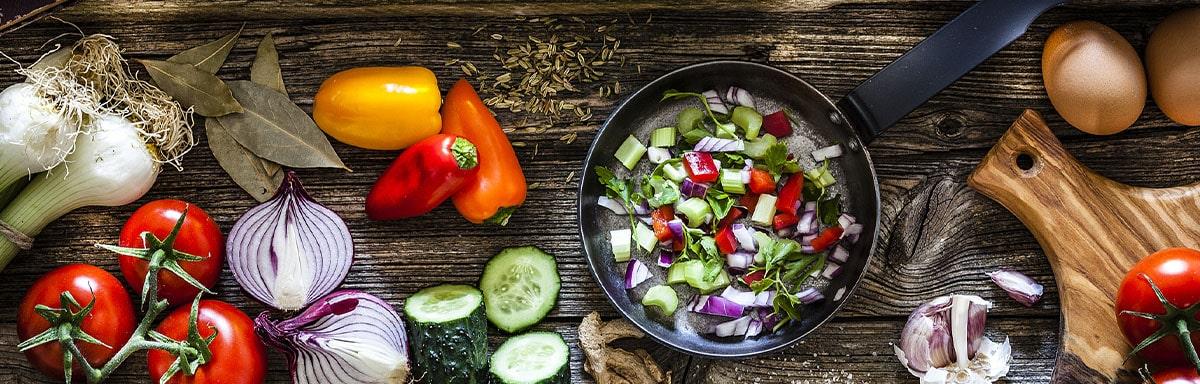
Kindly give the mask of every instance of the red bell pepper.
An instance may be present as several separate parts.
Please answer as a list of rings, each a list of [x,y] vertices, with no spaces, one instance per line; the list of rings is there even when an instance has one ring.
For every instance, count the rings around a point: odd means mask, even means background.
[[[814,252],[820,252],[825,250],[837,243],[843,233],[844,229],[838,226],[834,226],[826,229],[820,233],[817,237],[812,240],[811,244]]]
[[[749,187],[750,191],[757,194],[770,193],[774,193],[776,188],[776,184],[773,177],[768,171],[755,168],[751,170]]]
[[[730,227],[723,227],[715,234],[715,240],[718,250],[723,254],[728,254],[732,253],[737,249],[738,245],[737,241]]]
[[[738,207],[734,207],[725,217],[720,220],[718,224],[718,228],[727,227],[731,225],[738,220],[745,216],[745,212],[743,209]]]
[[[717,181],[720,172],[711,154],[704,152],[688,152],[683,155],[683,160],[685,167],[690,179],[694,182],[701,183],[712,183]]]
[[[773,222],[773,226],[776,231],[779,231],[789,227],[794,226],[798,223],[798,218],[796,215],[785,213],[778,213],[774,218]]]
[[[652,225],[656,238],[660,241],[665,241],[673,239],[673,233],[670,229],[667,223],[675,218],[674,211],[671,205],[663,205],[651,213]]]
[[[802,193],[804,178],[801,174],[797,173],[790,176],[778,193],[776,204],[776,211],[793,215],[797,215],[797,206],[802,197]]]
[[[763,117],[762,127],[764,131],[778,138],[782,138],[791,135],[793,132],[789,119],[783,110],[781,110]]]
[[[755,282],[762,280],[765,276],[765,270],[756,270],[756,271],[746,274],[742,277],[743,282],[747,285],[751,285]]]
[[[746,214],[752,214],[755,207],[756,207],[759,196],[759,194],[753,193],[748,193],[739,198],[739,203],[736,205],[740,206],[745,207],[747,210]]]
[[[376,182],[366,199],[365,209],[369,218],[375,220],[391,220],[419,216],[428,212],[462,189],[478,172],[478,155],[475,145],[464,138],[447,134],[438,134],[419,141],[402,152]]]

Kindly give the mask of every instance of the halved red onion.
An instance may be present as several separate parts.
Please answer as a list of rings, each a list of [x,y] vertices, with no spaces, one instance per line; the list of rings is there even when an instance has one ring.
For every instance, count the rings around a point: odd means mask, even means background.
[[[819,227],[816,220],[816,212],[809,210],[802,213],[797,223],[796,228],[797,234],[808,235],[815,235]]]
[[[736,223],[731,226],[731,230],[737,241],[741,249],[748,251],[756,251],[755,242],[753,236],[753,229],[750,228],[741,223]]]
[[[626,270],[624,283],[626,289],[631,289],[635,287],[650,278],[652,275],[647,267],[643,263],[636,259],[629,261]]]
[[[818,149],[812,152],[812,155],[816,162],[821,162],[827,159],[835,158],[840,156],[844,153],[841,145],[835,145]]]
[[[284,352],[288,360],[294,383],[304,384],[373,383],[404,383],[409,378],[408,347],[404,322],[391,305],[372,295],[354,290],[342,290],[321,298],[294,318],[273,321],[265,311],[255,319],[255,328],[265,343]]]
[[[700,152],[736,152],[744,150],[745,146],[743,141],[739,140],[716,138],[718,137],[704,137],[694,146],[693,151]]]
[[[825,297],[820,291],[813,287],[809,287],[797,293],[796,294],[797,299],[801,301],[801,303],[806,304],[811,304],[823,300]]]
[[[719,337],[745,336],[749,328],[750,323],[752,320],[751,316],[743,316],[736,319],[715,325],[712,330],[712,333]]]
[[[694,182],[689,178],[685,178],[680,186],[680,193],[686,196],[693,197],[704,198],[710,185]],[[680,199],[681,201],[685,199]]]
[[[726,255],[727,265],[731,268],[742,271],[747,269],[754,263],[754,255],[755,254],[743,251],[739,251]]]
[[[674,252],[664,249],[659,252],[660,254],[657,263],[660,267],[666,268],[672,266],[675,255]]]
[[[835,263],[831,262],[827,263],[822,273],[821,272],[821,276],[827,279],[832,279],[840,275],[843,269],[842,265]]]
[[[226,242],[227,259],[236,281],[251,296],[269,306],[286,311],[298,310],[335,289],[345,279],[353,259],[353,243],[347,226],[335,213],[312,200],[307,194],[293,172],[289,171],[274,197],[250,210],[235,223]]]
[[[1042,296],[1044,292],[1044,287],[1027,276],[1019,272],[1007,269],[1004,269],[986,273],[993,282],[1001,288],[1012,298],[1023,305],[1031,308]]]
[[[731,105],[744,106],[752,108],[756,107],[753,98],[749,92],[739,87],[731,86],[726,90],[724,100]]]
[[[619,202],[606,196],[602,195],[598,197],[597,202],[598,205],[607,209],[618,215],[623,215],[627,214],[625,207]]]
[[[721,296],[743,307],[749,307],[754,305],[756,296],[752,291],[743,291],[733,287],[734,286],[728,286],[721,294]]]
[[[689,308],[692,312],[733,318],[740,317],[744,311],[744,307],[730,300],[718,295],[705,295],[700,297],[698,301]]]
[[[705,98],[709,108],[714,113],[726,114],[730,113],[728,108],[721,99],[720,95],[714,90],[710,90],[702,93]]]
[[[829,254],[829,259],[836,262],[840,263],[844,263],[848,261],[850,256],[848,251],[840,245],[836,245],[833,250]]]

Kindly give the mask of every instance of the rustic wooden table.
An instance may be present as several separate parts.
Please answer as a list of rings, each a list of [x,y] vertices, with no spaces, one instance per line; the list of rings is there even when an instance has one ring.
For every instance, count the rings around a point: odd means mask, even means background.
[[[1151,102],[1133,129],[1111,137],[1090,136],[1068,127],[1051,109],[1043,91],[1039,67],[1042,42],[1054,26],[1073,19],[1095,19],[1117,29],[1140,50],[1155,23],[1186,2],[1088,2],[1052,10],[1037,21],[1029,33],[908,116],[869,146],[883,187],[883,226],[873,264],[864,283],[839,317],[787,351],[739,362],[691,358],[646,340],[632,344],[650,349],[680,382],[913,382],[891,351],[912,308],[936,296],[954,293],[976,294],[996,302],[989,320],[989,334],[1011,336],[1015,352],[1009,382],[1049,382],[1059,345],[1058,297],[1048,264],[1030,233],[1006,210],[967,187],[966,176],[1023,108],[1042,110],[1068,149],[1088,166],[1115,180],[1141,186],[1169,186],[1200,181],[1200,133],[1169,122]],[[715,59],[737,59],[768,63],[795,73],[831,95],[841,95],[971,5],[962,1],[790,1],[655,4],[644,2],[594,4],[569,0],[537,4],[487,0],[460,5],[438,1],[383,5],[368,1],[322,2],[186,0],[170,2],[84,1],[55,14],[87,31],[116,37],[131,57],[159,59],[247,26],[220,76],[245,79],[259,37],[274,31],[291,97],[306,109],[321,80],[341,69],[372,65],[423,65],[435,70],[444,88],[462,75],[458,67],[444,65],[448,58],[472,59],[484,72],[499,70],[490,54],[502,43],[479,36],[545,36],[550,32],[535,17],[558,18],[567,31],[589,31],[606,24],[628,60],[624,68],[609,68],[607,81],[631,90],[680,65]],[[593,310],[610,319],[618,315],[594,283],[583,258],[575,222],[575,194],[582,160],[597,128],[619,98],[598,98],[598,84],[588,84],[575,102],[593,107],[595,116],[584,123],[564,123],[545,129],[518,126],[525,115],[499,110],[532,185],[527,203],[505,228],[471,226],[446,205],[419,219],[383,223],[367,221],[361,209],[364,194],[395,153],[360,150],[336,142],[334,146],[354,172],[304,170],[299,173],[313,196],[346,219],[356,241],[356,262],[344,287],[367,290],[397,305],[418,289],[438,283],[475,283],[487,258],[503,247],[534,244],[556,255],[564,282],[558,306],[538,328],[560,332],[573,344],[579,319]],[[98,242],[113,243],[124,219],[143,201],[178,197],[202,205],[226,231],[255,202],[224,175],[203,141],[186,158],[186,171],[165,170],[154,189],[136,204],[117,208],[88,208],[72,213],[47,228],[31,251],[23,252],[0,276],[0,382],[48,382],[16,351],[15,309],[25,290],[43,273],[64,263],[87,262],[119,274],[115,257],[92,246]],[[0,37],[0,51],[26,64],[36,60],[45,40],[75,30],[62,22],[45,19]],[[1033,308],[1021,307],[989,282],[983,273],[1003,266],[1026,273],[1048,286],[1044,300]],[[242,292],[226,270],[218,285],[219,296],[254,315],[264,308]],[[148,382],[143,357],[137,355],[114,378],[116,382]],[[280,354],[272,354],[269,382],[288,382],[287,368]],[[0,62],[0,85],[21,81],[9,61]],[[572,349],[573,382],[591,381],[581,370],[581,353]]]

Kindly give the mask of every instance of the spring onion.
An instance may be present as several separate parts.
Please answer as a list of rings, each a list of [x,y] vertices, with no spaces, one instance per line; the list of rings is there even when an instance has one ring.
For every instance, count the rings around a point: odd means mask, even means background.
[[[630,135],[617,150],[614,155],[627,169],[632,170],[636,167],[642,156],[646,153],[647,149],[636,137]]]
[[[756,224],[763,226],[771,226],[773,223],[774,216],[776,209],[776,196],[769,194],[763,194],[759,196],[756,206],[753,210],[751,221]]]
[[[677,205],[676,211],[688,219],[688,226],[693,227],[697,227],[704,223],[707,219],[711,219],[711,210],[709,204],[702,198],[693,197],[688,199]]]
[[[668,126],[654,130],[651,135],[650,146],[655,147],[665,148],[674,146],[676,143],[677,135],[676,128],[672,126]]]
[[[733,109],[731,116],[731,121],[736,125],[744,130],[746,139],[753,139],[757,138],[762,127],[763,119],[761,115],[751,107],[739,106]]]
[[[632,240],[632,231],[629,229],[619,229],[617,230],[610,231],[610,245],[616,262],[624,262],[630,260]]]
[[[390,304],[370,294],[352,290],[342,290],[321,298],[295,317],[283,320],[272,320],[265,311],[255,319],[255,327],[266,343],[286,353],[294,384],[406,383],[409,375],[408,344],[404,322]]]
[[[746,193],[745,182],[743,179],[741,170],[733,169],[725,169],[720,172],[720,183],[723,190],[728,193],[742,194]]]
[[[250,296],[274,308],[289,311],[298,310],[331,292],[342,282],[349,271],[354,251],[350,233],[346,225],[337,214],[311,199],[294,173],[288,171],[280,188],[271,199],[247,211],[234,225],[230,231],[226,247],[227,261],[236,281]]]
[[[647,252],[653,251],[658,242],[658,240],[653,230],[644,223],[638,223],[633,233],[633,238],[641,249]]]
[[[59,108],[49,99],[40,95],[38,87],[27,83],[17,83],[0,92],[0,188],[4,188],[32,174],[48,170],[62,162],[73,147],[80,128],[81,119],[73,119],[69,112]]]

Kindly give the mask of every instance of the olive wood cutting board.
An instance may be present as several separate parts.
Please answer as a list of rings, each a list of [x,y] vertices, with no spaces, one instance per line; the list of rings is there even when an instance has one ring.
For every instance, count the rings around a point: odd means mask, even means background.
[[[1027,109],[990,151],[969,177],[968,185],[1012,211],[1031,231],[1045,252],[1056,278],[1062,313],[1062,344],[1053,374],[1054,382],[1085,383],[1138,382],[1133,363],[1124,364],[1130,347],[1117,327],[1113,298],[1128,269],[1141,258],[1160,249],[1177,246],[1197,247],[1200,239],[1200,185],[1165,188],[1141,188],[1118,183],[1088,169],[1067,152],[1037,112]]]

